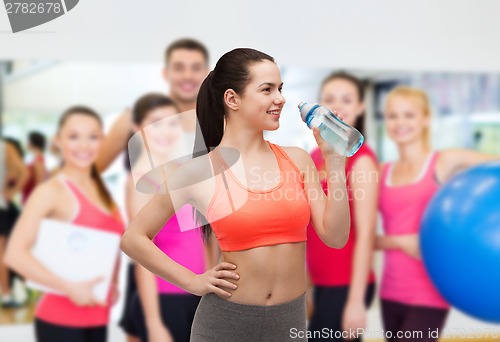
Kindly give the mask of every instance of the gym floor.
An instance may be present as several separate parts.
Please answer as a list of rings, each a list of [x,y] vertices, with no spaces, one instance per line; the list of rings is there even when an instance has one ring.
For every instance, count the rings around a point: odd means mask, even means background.
[[[33,321],[35,310],[35,303],[32,301],[25,306],[18,308],[0,308],[0,341],[5,342],[32,342],[35,340],[33,327],[31,323]],[[114,321],[109,326],[108,330],[109,342],[121,342],[125,341],[125,336],[122,331]],[[368,318],[369,322],[373,322],[369,328],[370,330],[375,331],[380,328],[379,315],[379,309],[376,302],[375,305],[370,309]],[[491,342],[498,342],[499,339],[485,337],[481,338],[469,337],[471,338],[463,338],[459,337],[453,338],[443,338],[439,341],[446,342],[468,342],[472,341]],[[471,323],[470,318],[456,311],[452,311],[450,315],[454,322],[463,321],[465,326],[470,327]],[[481,325],[478,321],[478,326],[473,328],[479,330],[489,331],[487,325]],[[386,342],[381,339],[366,339],[365,342]]]

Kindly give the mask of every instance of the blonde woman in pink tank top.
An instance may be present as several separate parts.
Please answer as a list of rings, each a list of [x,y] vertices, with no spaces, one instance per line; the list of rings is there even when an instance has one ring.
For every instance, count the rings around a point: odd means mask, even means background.
[[[117,286],[119,263],[119,254],[116,255],[116,264],[111,288],[106,301],[102,302],[94,297],[93,287],[104,279],[98,278],[81,282],[71,282],[60,277],[46,268],[30,253],[36,239],[41,220],[48,218],[68,222],[121,236],[124,230],[124,223],[115,204],[97,172],[95,162],[103,136],[103,127],[99,116],[92,109],[80,106],[68,108],[60,119],[56,142],[65,163],[58,173],[37,187],[31,195],[14,229],[5,258],[7,264],[28,279],[58,291],[62,295],[45,294],[37,305],[35,316],[35,330],[36,340],[40,342],[65,342],[70,341],[103,342],[107,340],[107,326],[109,322],[110,310],[117,298]]]
[[[401,86],[392,90],[387,97],[385,108],[385,124],[388,135],[396,144],[399,152],[399,160],[382,165],[381,173],[379,205],[383,220],[385,235],[376,237],[376,248],[384,251],[384,267],[380,291],[384,327],[389,341],[402,341],[414,339],[420,341],[436,341],[428,336],[428,330],[443,329],[449,309],[449,305],[436,290],[426,272],[420,256],[419,245],[420,222],[427,205],[440,186],[458,172],[477,164],[499,158],[463,149],[448,149],[437,152],[432,150],[429,142],[431,115],[429,100],[423,91],[409,87]]]

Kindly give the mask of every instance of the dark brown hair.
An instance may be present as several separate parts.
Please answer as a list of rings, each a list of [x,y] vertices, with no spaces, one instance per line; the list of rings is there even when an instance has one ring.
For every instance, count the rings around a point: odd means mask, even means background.
[[[140,97],[135,103],[132,112],[132,121],[139,126],[152,110],[163,107],[173,107],[178,110],[176,103],[170,98],[162,94],[158,93],[149,93]]]
[[[99,115],[92,109],[88,107],[84,106],[74,106],[67,109],[62,115],[59,121],[58,126],[58,130],[59,132],[69,118],[76,115],[83,115],[91,117],[98,121],[102,128],[102,121]],[[91,167],[91,176],[96,184],[98,188],[99,195],[102,200],[105,204],[107,209],[113,211],[116,207],[116,206],[100,175],[98,171],[95,162]]]
[[[136,101],[132,110],[132,121],[137,125],[141,125],[142,123],[147,117],[150,112],[158,108],[165,107],[172,107],[179,111],[179,109],[177,105],[171,98],[159,93],[149,93],[142,96]],[[140,144],[140,142],[132,138],[133,134],[131,132],[129,139],[129,144],[125,148],[125,168],[130,171],[138,156],[135,154],[131,154],[130,151],[138,151],[141,147],[134,144]],[[135,158],[131,158],[131,156],[135,156]]]
[[[45,136],[41,133],[37,131],[33,131],[29,132],[28,137],[29,144],[36,148],[37,148],[42,151],[44,151],[46,146],[46,140]]]
[[[196,40],[189,38],[184,38],[175,41],[168,46],[165,51],[165,64],[168,64],[169,59],[174,50],[184,49],[201,52],[203,55],[207,64],[209,60],[209,56],[208,49],[200,42]]]
[[[330,82],[338,79],[345,80],[352,83],[355,87],[358,94],[358,98],[359,102],[364,102],[365,90],[365,85],[360,79],[353,75],[343,71],[334,72],[328,76],[322,81],[320,90],[323,90],[324,86]],[[358,116],[353,126],[365,136],[364,117],[364,112],[363,115]]]
[[[226,107],[224,101],[224,94],[227,89],[233,89],[237,94],[242,95],[251,78],[249,68],[251,65],[265,60],[275,62],[274,58],[262,52],[248,48],[237,48],[223,55],[218,61],[213,71],[211,71],[201,85],[197,98],[196,113],[199,124],[199,130],[196,131],[194,157],[206,154],[212,149],[218,146],[221,142],[224,130],[224,120],[226,113]],[[209,224],[205,224],[202,229],[204,240],[207,242],[211,234],[211,228]],[[202,215],[198,212],[197,214],[198,222],[201,222]]]

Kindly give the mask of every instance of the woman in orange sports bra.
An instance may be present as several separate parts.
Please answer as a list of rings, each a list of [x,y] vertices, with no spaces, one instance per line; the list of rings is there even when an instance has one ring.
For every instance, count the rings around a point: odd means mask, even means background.
[[[235,49],[223,55],[201,86],[197,102],[197,115],[200,126],[195,142],[196,158],[181,165],[167,180],[168,195],[158,195],[149,202],[131,223],[122,240],[122,250],[147,269],[175,285],[202,297],[192,326],[191,341],[307,341],[305,295],[306,286],[305,259],[306,226],[311,222],[320,238],[332,248],[342,248],[348,239],[350,221],[345,179],[345,158],[337,154],[321,137],[317,129],[312,130],[324,157],[330,196],[326,196],[321,187],[317,170],[308,153],[300,148],[277,146],[263,139],[263,130],[277,130],[285,100],[281,93],[282,87],[280,72],[273,58],[266,54],[252,49]],[[215,236],[222,252],[220,263],[203,274],[195,274],[162,253],[151,241],[179,206],[188,202],[193,205],[204,222],[203,232],[206,242]]]

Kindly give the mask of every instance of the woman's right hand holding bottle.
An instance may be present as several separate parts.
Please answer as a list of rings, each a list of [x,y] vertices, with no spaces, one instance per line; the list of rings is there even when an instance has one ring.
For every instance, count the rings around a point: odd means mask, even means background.
[[[189,292],[199,296],[202,296],[212,292],[221,297],[226,298],[230,297],[231,293],[222,289],[225,288],[235,290],[237,285],[225,279],[238,280],[240,275],[232,271],[236,270],[236,265],[226,262],[222,262],[211,269],[202,274],[194,276],[190,284]]]

